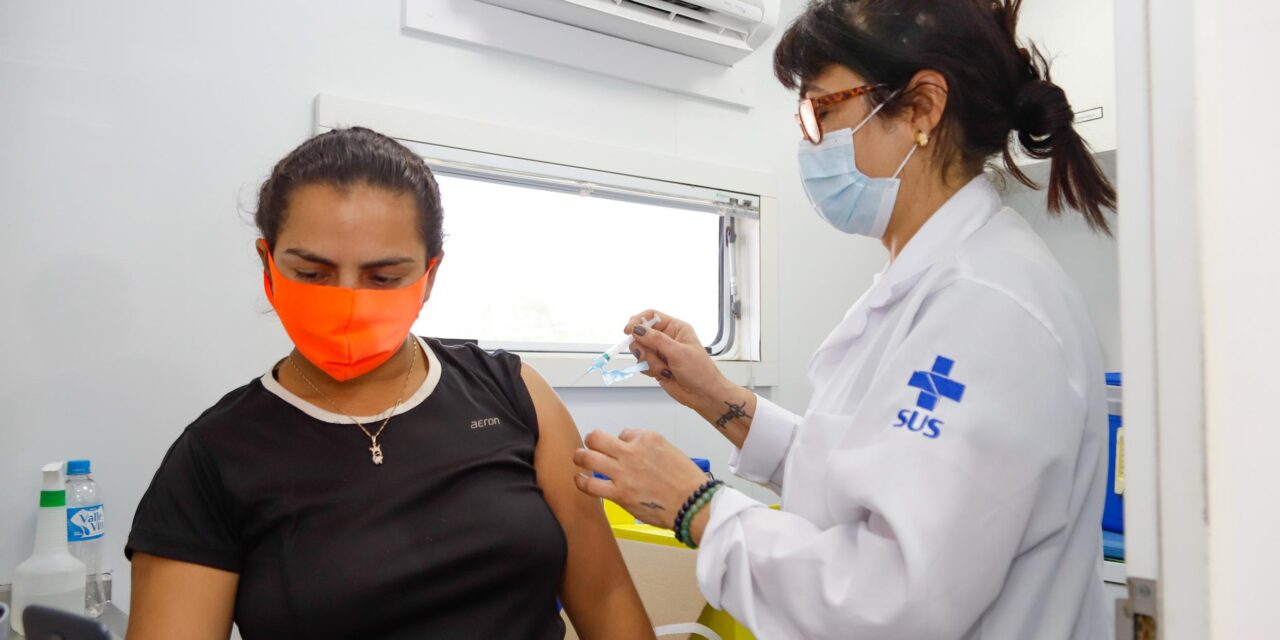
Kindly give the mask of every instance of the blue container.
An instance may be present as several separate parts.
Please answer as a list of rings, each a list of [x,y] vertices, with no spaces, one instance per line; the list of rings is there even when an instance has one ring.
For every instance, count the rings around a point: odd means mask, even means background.
[[[710,460],[703,458],[696,458],[691,458],[691,459],[709,479],[714,480],[711,470],[711,465]]]
[[[1107,490],[1102,523],[1102,529],[1117,533],[1124,533],[1124,519],[1123,498],[1121,494],[1116,493],[1115,483],[1117,474],[1117,432],[1122,428],[1122,417],[1120,413],[1118,394],[1121,384],[1121,375],[1117,373],[1108,373],[1106,377],[1110,395],[1115,395],[1116,399],[1108,404],[1112,407],[1109,417],[1109,452],[1107,474]]]
[[[1103,546],[1104,558],[1108,560],[1121,561],[1125,560],[1125,552],[1124,535],[1119,533],[1103,530]]]
[[[709,479],[714,479],[711,470],[711,464],[709,460],[704,458],[690,458],[699,468],[703,473],[707,475]],[[598,472],[593,472],[593,477],[600,479],[609,480],[611,479],[607,476]]]

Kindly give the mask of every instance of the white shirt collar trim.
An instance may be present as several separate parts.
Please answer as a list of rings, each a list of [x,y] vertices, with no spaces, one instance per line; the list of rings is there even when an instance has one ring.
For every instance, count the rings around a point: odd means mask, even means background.
[[[985,173],[977,176],[958,191],[931,216],[907,244],[899,255],[876,279],[878,284],[880,280],[887,278],[889,286],[908,280],[951,253],[948,249],[957,245],[978,229],[985,225],[1002,206],[999,194]]]
[[[282,386],[273,374],[273,371],[269,371],[259,379],[266,390],[315,419],[334,424],[353,424],[348,416],[323,409],[300,397]],[[441,364],[437,356],[423,338],[416,336],[428,361],[428,374],[422,385],[396,409],[394,415],[400,415],[414,409],[429,397],[438,385],[441,375]],[[373,423],[388,418],[388,412],[373,416],[351,416],[356,420],[365,424]]]

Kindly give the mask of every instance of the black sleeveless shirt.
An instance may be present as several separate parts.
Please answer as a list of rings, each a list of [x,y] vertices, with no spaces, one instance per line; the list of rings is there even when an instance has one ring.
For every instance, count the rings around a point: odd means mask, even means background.
[[[424,340],[430,366],[427,381],[390,422],[380,439],[386,463],[373,465],[369,438],[350,422],[307,403],[283,389],[270,373],[228,394],[189,426],[171,447],[137,509],[126,549],[208,566],[240,574],[234,617],[244,639],[316,638],[564,638],[555,598],[567,555],[565,536],[536,482],[533,457],[539,430],[532,401],[520,376],[520,359],[511,354]]]

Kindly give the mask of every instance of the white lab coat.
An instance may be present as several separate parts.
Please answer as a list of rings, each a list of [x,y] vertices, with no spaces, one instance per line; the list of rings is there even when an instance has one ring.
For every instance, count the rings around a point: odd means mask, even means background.
[[[808,372],[815,392],[803,418],[761,398],[747,439],[730,464],[738,475],[782,491],[781,513],[727,487],[715,496],[697,560],[698,581],[711,606],[726,610],[763,640],[893,638],[1014,640],[1111,638],[1103,592],[1101,523],[1107,468],[1106,400],[1102,355],[1081,297],[1037,235],[1017,213],[1004,207],[986,176],[978,176],[938,210],[851,309],[814,356]]]

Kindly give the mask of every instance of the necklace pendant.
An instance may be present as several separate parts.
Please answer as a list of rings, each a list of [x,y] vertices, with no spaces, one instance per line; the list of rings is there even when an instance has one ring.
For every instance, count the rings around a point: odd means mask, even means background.
[[[383,452],[382,452],[380,444],[374,443],[370,450],[372,454],[372,460],[375,465],[382,465],[384,460]]]

